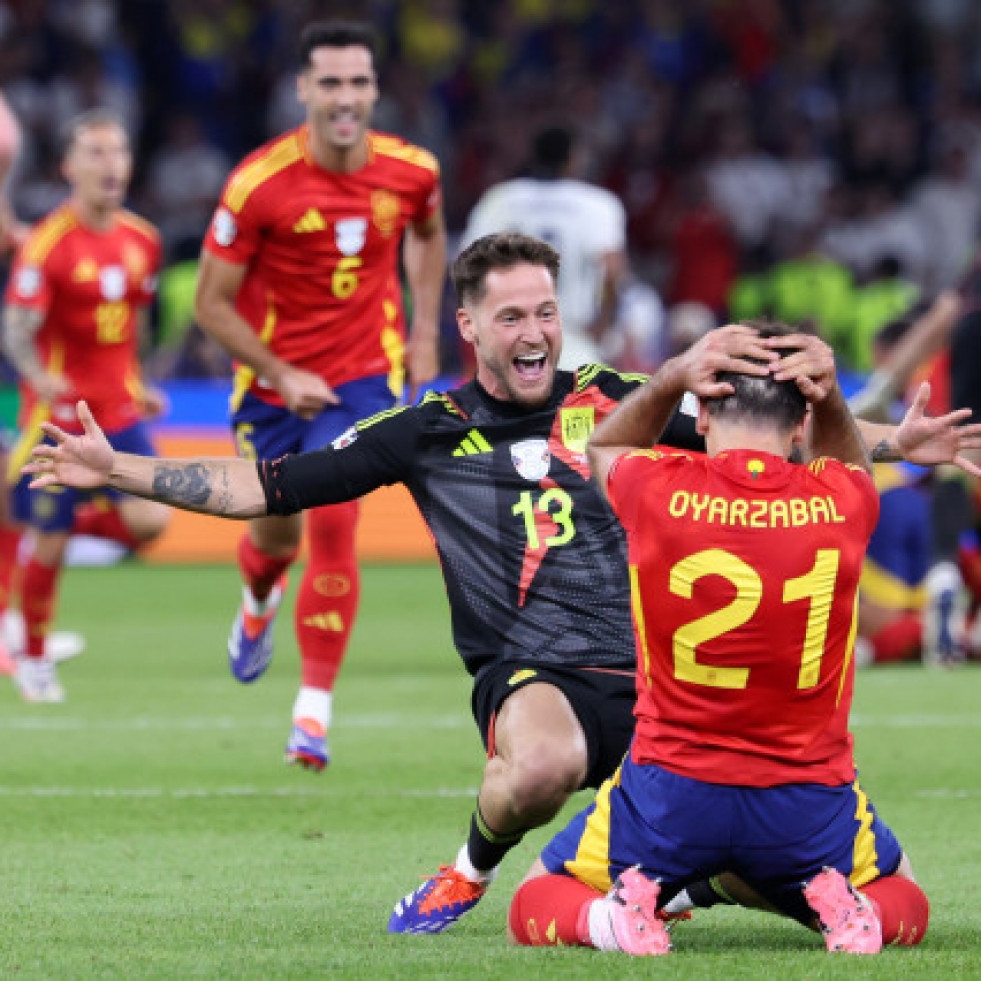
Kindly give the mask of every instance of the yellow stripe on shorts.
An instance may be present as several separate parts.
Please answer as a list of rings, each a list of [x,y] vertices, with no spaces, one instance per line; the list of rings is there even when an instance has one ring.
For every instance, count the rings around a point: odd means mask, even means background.
[[[594,809],[587,817],[584,830],[574,859],[565,863],[566,869],[579,880],[603,893],[608,892],[612,885],[609,868],[610,800],[613,789],[620,786],[622,768],[618,767],[614,774],[604,782],[597,792]]]
[[[852,787],[856,795],[856,808],[855,817],[859,824],[859,828],[855,838],[853,854],[853,870],[849,877],[852,884],[858,888],[879,877],[881,872],[877,865],[878,858],[872,825],[874,818],[867,796],[856,779]]]

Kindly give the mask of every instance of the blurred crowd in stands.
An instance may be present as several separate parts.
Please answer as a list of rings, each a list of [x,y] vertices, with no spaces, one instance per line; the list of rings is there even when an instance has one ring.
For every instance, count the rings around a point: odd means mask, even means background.
[[[59,171],[59,134],[68,120],[89,107],[109,107],[126,119],[137,151],[131,206],[160,227],[165,247],[151,368],[162,377],[226,376],[227,358],[194,327],[193,292],[201,240],[232,162],[304,118],[295,96],[295,39],[308,20],[342,16],[373,21],[381,41],[381,92],[374,125],[432,150],[440,160],[452,251],[486,189],[528,172],[530,146],[546,127],[570,127],[579,138],[578,176],[617,195],[625,213],[627,274],[620,279],[615,328],[634,340],[623,368],[643,370],[724,320],[770,314],[792,322],[809,322],[829,340],[858,388],[911,324],[926,341],[900,355],[906,369],[871,389],[891,399],[948,341],[955,322],[979,319],[978,289],[964,306],[954,290],[975,263],[981,214],[981,4],[973,0],[378,0],[354,3],[258,0],[0,0],[0,88],[24,127],[24,145],[7,190],[19,218],[31,223],[59,203],[67,192]],[[981,596],[981,552],[935,491],[933,513],[948,516],[951,533],[919,546],[906,582],[919,598],[900,598],[863,637],[897,629],[894,611],[932,609],[922,592],[928,565],[959,563],[975,597]],[[450,376],[465,370],[448,294],[443,327],[443,368]],[[922,530],[931,509],[922,495],[905,524]],[[904,472],[892,480],[919,493],[922,474]],[[959,595],[960,574],[933,599]],[[900,657],[911,645],[904,636],[890,641]],[[981,321],[962,336],[977,348]],[[981,653],[981,616],[976,616],[973,647]],[[939,373],[938,405],[948,390]],[[903,524],[889,520],[893,541]]]
[[[981,203],[981,8],[971,0],[491,0],[368,0],[356,4],[261,0],[10,0],[0,3],[0,86],[25,128],[25,149],[9,192],[20,217],[30,222],[51,208],[65,192],[58,171],[58,134],[65,121],[90,105],[112,106],[128,121],[138,150],[132,206],[160,226],[178,284],[164,289],[158,329],[163,345],[189,314],[182,300],[204,229],[231,163],[271,136],[297,123],[294,44],[300,24],[320,16],[371,17],[383,41],[382,98],[375,124],[434,150],[443,167],[448,227],[457,234],[485,188],[522,171],[532,134],[545,124],[574,123],[587,147],[584,176],[618,194],[627,211],[630,262],[643,302],[628,314],[653,318],[651,359],[663,350],[669,321],[662,308],[694,303],[718,319],[761,311],[817,316],[855,369],[869,369],[874,330],[906,305],[956,281],[973,252]],[[801,308],[800,283],[810,284],[812,297]],[[194,370],[221,370],[206,360]]]

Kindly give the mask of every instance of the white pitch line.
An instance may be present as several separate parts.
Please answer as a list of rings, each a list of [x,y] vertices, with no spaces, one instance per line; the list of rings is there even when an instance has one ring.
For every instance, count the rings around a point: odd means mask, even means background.
[[[115,799],[162,799],[239,798],[344,797],[350,799],[352,795],[350,789],[333,791],[329,788],[295,787],[261,788],[253,787],[180,788],[170,790],[152,787],[134,788],[92,788],[57,786],[46,787],[40,786],[12,787],[0,786],[0,797]],[[407,798],[416,799],[471,798],[477,795],[478,787],[464,788],[448,788],[357,791],[357,798]]]
[[[897,728],[924,729],[929,728],[948,729],[981,728],[981,714],[960,715],[911,714],[882,716],[876,715],[866,715],[859,713],[851,716],[850,727],[871,729],[880,728]]]
[[[0,730],[55,731],[106,730],[112,731],[169,730],[234,730],[245,727],[255,730],[278,729],[283,725],[283,716],[249,717],[207,716],[203,717],[159,717],[142,715],[131,718],[93,720],[53,714],[23,716],[19,718],[0,718]],[[447,715],[428,717],[424,715],[389,714],[339,715],[334,721],[334,729],[391,729],[450,730],[470,728],[474,723],[469,715]],[[857,714],[851,718],[851,727],[865,729],[968,729],[981,728],[981,713],[974,715],[945,715],[911,714],[885,716]]]
[[[91,720],[78,717],[54,715],[34,715],[21,718],[0,718],[0,730],[57,731],[102,730],[144,730],[234,730],[246,727],[253,730],[280,729],[283,725],[283,716],[253,717],[160,717],[142,716],[126,719],[107,719]],[[469,728],[474,725],[472,718],[464,715],[437,716],[433,717],[386,714],[373,715],[337,716],[333,728],[396,730],[409,728],[431,730],[439,730]]]
[[[919,790],[914,792],[914,796],[919,798],[949,800],[956,800],[981,798],[981,789],[959,789],[940,788],[931,790]]]

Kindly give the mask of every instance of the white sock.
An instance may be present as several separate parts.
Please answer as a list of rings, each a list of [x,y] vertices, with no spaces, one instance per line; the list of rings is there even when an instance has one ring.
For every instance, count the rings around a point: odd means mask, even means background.
[[[592,901],[588,911],[588,926],[589,940],[596,949],[602,951],[617,951],[621,949],[616,937],[613,926],[611,912],[611,900],[606,897]]]
[[[488,885],[493,881],[497,874],[499,867],[486,871],[476,869],[470,859],[468,852],[467,844],[465,842],[459,852],[454,864],[455,868],[473,882],[478,882]]]
[[[246,611],[250,616],[262,616],[278,606],[282,598],[282,591],[279,585],[274,586],[266,598],[262,600],[257,599],[248,585],[243,585],[243,604]]]
[[[294,704],[293,719],[309,718],[319,722],[325,729],[329,729],[332,717],[332,693],[324,690],[303,686],[300,689]]]
[[[663,912],[669,914],[676,914],[685,912],[694,908],[695,904],[691,899],[686,889],[682,889],[667,903],[663,906]]]

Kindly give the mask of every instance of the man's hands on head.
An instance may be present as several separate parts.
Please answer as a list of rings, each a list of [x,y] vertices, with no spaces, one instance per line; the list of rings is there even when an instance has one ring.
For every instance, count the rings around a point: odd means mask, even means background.
[[[714,398],[732,394],[732,385],[717,380],[718,373],[727,371],[743,373],[762,377],[768,374],[779,356],[760,336],[756,329],[742,324],[728,324],[704,335],[690,347],[664,366],[675,376],[679,392],[689,391],[701,398]]]
[[[773,352],[781,356],[771,365],[774,378],[778,381],[795,380],[802,394],[809,403],[816,403],[825,400],[836,385],[836,370],[833,350],[828,344],[815,335],[803,333],[765,338],[762,342]]]

